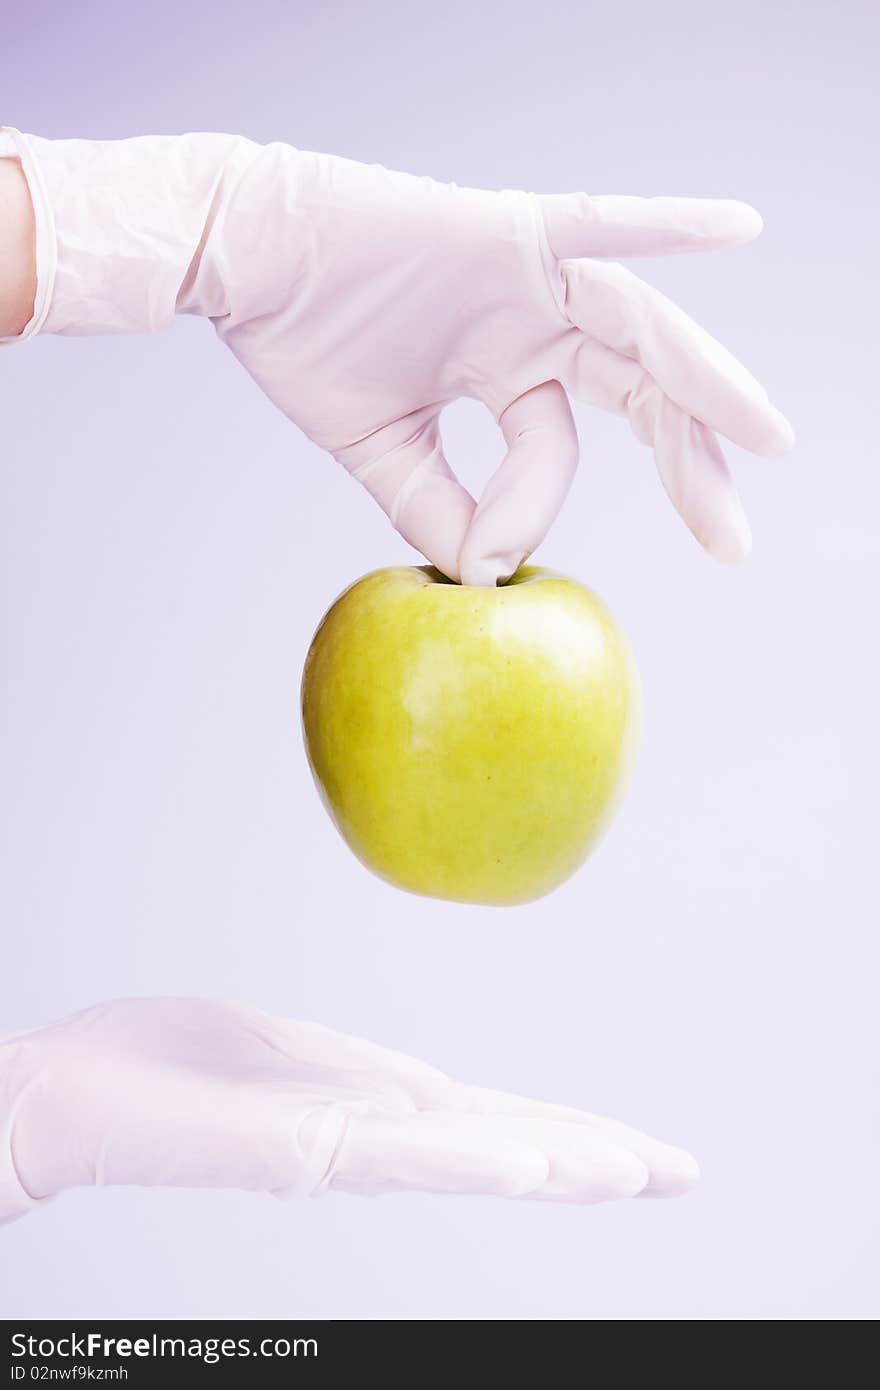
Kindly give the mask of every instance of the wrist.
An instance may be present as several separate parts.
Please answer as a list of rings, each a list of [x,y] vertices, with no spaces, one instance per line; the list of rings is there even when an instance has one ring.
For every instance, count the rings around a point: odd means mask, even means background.
[[[20,337],[32,318],[37,288],[35,216],[27,181],[20,159],[4,155],[0,160],[0,338]],[[0,145],[0,157],[4,153]]]

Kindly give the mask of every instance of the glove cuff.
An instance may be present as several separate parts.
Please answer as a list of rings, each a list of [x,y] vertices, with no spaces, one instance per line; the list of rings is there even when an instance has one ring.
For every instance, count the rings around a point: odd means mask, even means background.
[[[117,141],[51,140],[0,126],[0,154],[20,158],[34,206],[37,244],[37,296],[33,317],[22,334],[6,342],[24,341],[40,331],[67,334],[144,333],[169,327],[178,312],[223,318],[229,311],[221,257],[211,255],[212,230],[230,195],[261,149],[243,137],[223,135],[146,136]]]
[[[16,1058],[20,1051],[14,1044],[0,1046],[0,1226],[10,1223],[25,1215],[46,1200],[32,1197],[25,1188],[18,1173],[13,1153],[13,1140],[17,1110],[24,1092],[20,1077],[16,1078]]]

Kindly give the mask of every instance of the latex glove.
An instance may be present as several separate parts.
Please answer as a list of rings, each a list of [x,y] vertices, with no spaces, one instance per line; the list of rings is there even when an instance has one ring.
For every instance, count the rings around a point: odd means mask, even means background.
[[[510,574],[543,538],[567,492],[577,460],[576,433],[563,386],[579,399],[627,415],[640,441],[653,444],[663,484],[694,534],[719,559],[737,559],[749,548],[749,531],[714,432],[758,454],[779,454],[793,442],[790,428],[746,370],[673,304],[621,266],[594,259],[723,247],[751,239],[761,228],[759,215],[739,202],[473,191],[334,157],[225,136],[143,137],[119,142],[49,141],[6,129],[0,153],[20,155],[36,207],[38,290],[34,316],[25,332],[94,333],[163,329],[177,312],[205,315],[273,402],[368,488],[403,536],[451,578],[483,585]],[[483,401],[501,425],[509,452],[476,507],[443,456],[438,423],[442,406],[462,395]]]
[[[575,1110],[454,1083],[432,1066],[314,1024],[281,1020],[237,1005],[196,999],[157,998],[112,1001],[0,1044],[0,1222],[14,1220],[41,1200],[72,1187],[110,1184],[250,1189],[284,1196],[317,1194],[329,1188],[366,1195],[410,1189],[588,1203],[640,1194],[675,1195],[692,1185],[698,1172],[690,1156],[624,1126]]]

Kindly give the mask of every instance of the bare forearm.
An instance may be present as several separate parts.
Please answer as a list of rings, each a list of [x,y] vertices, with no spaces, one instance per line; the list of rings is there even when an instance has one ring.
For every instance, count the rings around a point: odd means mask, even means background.
[[[0,338],[21,334],[32,316],[36,290],[35,230],[33,209],[26,181],[19,161],[12,158],[0,158]]]

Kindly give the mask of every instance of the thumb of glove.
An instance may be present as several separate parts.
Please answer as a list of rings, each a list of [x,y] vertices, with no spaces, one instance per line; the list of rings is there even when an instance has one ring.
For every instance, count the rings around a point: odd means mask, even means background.
[[[568,493],[578,462],[578,439],[566,392],[557,381],[548,381],[522,394],[505,409],[499,421],[508,448],[504,459],[488,483],[470,521],[459,555],[460,582],[468,585],[493,586],[508,579],[542,541],[552,525]]]

